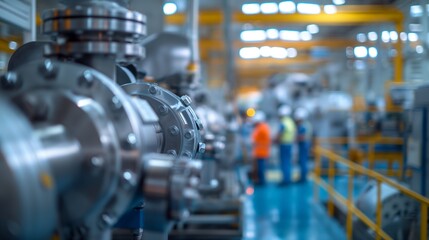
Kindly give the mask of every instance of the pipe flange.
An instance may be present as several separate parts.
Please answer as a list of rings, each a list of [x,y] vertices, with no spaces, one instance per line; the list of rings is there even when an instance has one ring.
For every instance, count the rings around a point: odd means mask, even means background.
[[[190,159],[195,157],[197,153],[204,151],[203,144],[201,144],[200,126],[198,124],[199,120],[194,111],[190,105],[190,99],[186,97],[180,98],[171,92],[154,84],[146,83],[133,83],[129,84],[123,85],[124,90],[132,96],[138,97],[146,100],[156,112],[159,117],[159,123],[161,127],[163,135],[164,143],[161,149],[161,153],[165,153],[169,154],[173,153],[179,158],[186,159]],[[189,104],[184,103],[184,99],[189,103]]]
[[[43,27],[44,33],[51,36],[56,42],[56,46],[51,49],[48,54],[54,54],[62,56],[66,56],[79,57],[83,54],[108,54],[118,56],[119,61],[125,60],[128,61],[138,58],[143,57],[143,51],[139,43],[143,39],[146,34],[146,18],[143,14],[129,10],[113,2],[107,1],[86,1],[73,4],[64,9],[54,9],[46,11],[43,15],[44,22]]]
[[[50,45],[45,52],[45,56],[49,57],[54,56],[59,56],[64,57],[73,56],[77,58],[80,58],[86,55],[92,54],[93,55],[115,55],[118,62],[129,61],[133,61],[137,59],[142,58],[145,54],[144,48],[140,45],[131,43],[111,42],[102,42],[89,41],[85,42],[68,42],[61,45]]]
[[[30,119],[50,124],[59,123],[71,127],[70,133],[81,142],[85,159],[83,160],[100,167],[99,174],[91,178],[93,174],[87,165],[82,165],[83,169],[89,171],[87,182],[81,183],[78,191],[70,191],[61,201],[68,212],[60,211],[68,217],[62,221],[71,225],[84,223],[89,226],[97,225],[101,229],[106,228],[114,224],[115,220],[125,211],[134,194],[142,167],[139,158],[144,150],[151,151],[151,149],[145,149],[141,141],[139,118],[132,105],[127,94],[110,79],[102,74],[82,65],[45,60],[40,60],[19,67],[14,71],[20,83],[19,87],[14,88],[0,89],[0,94],[8,97],[24,111]],[[47,105],[47,114],[43,111],[34,113],[25,108],[25,104],[33,99],[40,100],[46,99],[42,103]],[[91,196],[95,198],[99,204],[93,209],[94,200],[86,199]],[[92,161],[93,156],[105,163],[100,166],[99,161]],[[73,114],[64,109],[69,108],[73,110]],[[80,202],[79,207],[76,206],[76,202]]]
[[[44,160],[38,154],[42,148],[41,144],[33,134],[31,125],[20,112],[4,99],[0,99],[0,133],[0,175],[0,206],[2,206],[2,214],[0,214],[0,236],[5,239],[30,239],[37,235],[40,239],[49,239],[56,226],[57,222],[55,209],[51,206],[56,206],[56,200],[55,183],[49,167]]]

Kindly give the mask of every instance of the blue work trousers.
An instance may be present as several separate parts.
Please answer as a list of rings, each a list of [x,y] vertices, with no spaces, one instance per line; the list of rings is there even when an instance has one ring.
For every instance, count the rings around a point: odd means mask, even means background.
[[[283,176],[283,183],[286,184],[291,182],[291,176],[292,156],[292,144],[280,144],[280,166]]]
[[[265,179],[266,163],[267,159],[263,158],[258,158],[257,161],[257,165],[258,183],[261,184],[265,184]]]
[[[303,141],[298,143],[298,160],[301,173],[301,177],[300,181],[306,181],[307,173],[308,173],[308,169],[307,164],[308,166],[309,148],[310,144],[306,141]]]

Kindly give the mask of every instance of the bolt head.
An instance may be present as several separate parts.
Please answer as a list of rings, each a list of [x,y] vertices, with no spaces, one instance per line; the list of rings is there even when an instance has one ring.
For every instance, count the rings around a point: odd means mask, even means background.
[[[153,95],[157,94],[158,91],[156,87],[154,86],[150,86],[149,89],[149,93]]]
[[[186,132],[184,135],[185,138],[189,140],[193,139],[194,135],[194,134],[193,130],[189,130],[191,131]]]
[[[129,133],[131,134],[128,134],[127,138],[127,142],[131,145],[135,145],[137,142],[137,138],[135,134],[133,133]]]
[[[192,156],[192,155],[189,151],[185,151],[183,154],[183,156],[187,158],[191,158]]]
[[[173,156],[177,156],[177,152],[176,151],[171,149],[172,150],[168,150],[167,153],[168,154],[172,155]]]
[[[15,72],[7,72],[6,74],[2,76],[0,80],[1,82],[1,87],[6,90],[16,89],[22,85],[23,84],[19,81],[18,76]]]
[[[198,130],[203,130],[203,125],[200,120],[201,119],[195,119],[196,127],[197,125]]]
[[[114,110],[118,110],[122,108],[122,104],[119,99],[115,96],[114,97],[113,96],[111,100],[112,106],[112,107]]]
[[[98,167],[96,168],[103,166],[104,162],[104,159],[100,157],[96,156],[95,156],[93,157],[92,157],[90,161],[91,161],[91,165],[94,167]]]
[[[135,176],[132,172],[128,171],[125,171],[122,176],[124,183],[129,186],[135,186],[136,184],[136,180]]]
[[[162,115],[164,115],[168,113],[168,107],[164,105],[161,105],[158,109],[159,113]]]
[[[47,59],[41,64],[40,69],[41,73],[45,76],[46,80],[53,80],[56,75],[57,75],[58,69],[57,67],[51,60]]]
[[[171,126],[169,129],[170,134],[174,136],[177,136],[178,135],[180,131],[178,127],[176,126]]]
[[[183,95],[181,98],[182,103],[186,106],[190,106],[192,102],[192,99],[187,95]]]
[[[94,77],[91,71],[89,70],[85,70],[82,75],[79,79],[79,85],[85,87],[91,87],[93,85],[94,81]]]
[[[204,153],[206,148],[206,144],[204,143],[199,143],[198,146],[198,152],[200,153]]]

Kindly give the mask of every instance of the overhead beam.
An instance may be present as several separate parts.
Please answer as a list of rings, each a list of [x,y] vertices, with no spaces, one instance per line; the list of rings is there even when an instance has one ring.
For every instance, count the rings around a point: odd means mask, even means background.
[[[249,15],[238,11],[233,14],[233,21],[240,23],[250,23],[264,25],[287,24],[310,24],[312,23],[322,25],[357,25],[390,22],[396,23],[404,21],[403,13],[397,8],[390,6],[379,6],[353,5],[351,6],[337,6],[337,13],[333,14],[319,13],[321,14],[301,14],[297,13],[293,14],[255,14]],[[205,10],[200,12],[200,25],[220,25],[223,21],[224,17],[222,11],[214,10]],[[175,25],[183,25],[186,21],[186,16],[182,13],[170,15],[165,16],[165,20],[166,24]]]

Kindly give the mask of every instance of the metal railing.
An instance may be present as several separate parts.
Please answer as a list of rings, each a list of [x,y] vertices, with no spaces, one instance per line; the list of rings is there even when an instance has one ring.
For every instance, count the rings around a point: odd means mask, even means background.
[[[376,170],[388,176],[392,176],[402,178],[404,173],[403,170],[403,156],[402,152],[390,152],[376,151],[375,147],[378,143],[378,145],[403,145],[403,139],[401,138],[391,137],[372,136],[368,137],[359,137],[351,139],[346,137],[315,138],[315,146],[321,147],[340,145],[350,145],[351,140],[355,144],[360,146],[365,145],[367,146],[367,150],[365,155],[362,150],[358,153],[354,152],[356,156],[360,154],[363,156],[359,156],[360,160],[352,159],[349,160],[356,161],[362,163],[363,159],[367,159],[368,163],[369,169],[375,170],[375,165],[376,161],[383,160],[387,161],[388,166],[386,171],[378,169]],[[394,161],[398,163],[398,169],[394,170],[393,166]],[[411,171],[407,171],[406,174],[409,175]]]
[[[428,229],[427,228],[429,199],[405,187],[375,171],[366,168],[342,157],[329,150],[316,146],[314,150],[315,156],[315,167],[312,176],[315,183],[314,196],[317,202],[319,199],[319,186],[328,192],[328,201],[327,208],[330,216],[334,216],[334,200],[347,208],[346,223],[346,227],[347,239],[353,239],[353,216],[357,217],[365,224],[375,232],[377,240],[382,239],[390,240],[392,239],[382,228],[382,212],[381,189],[381,184],[386,184],[396,189],[401,193],[417,201],[420,205],[420,240],[427,240]],[[372,220],[356,207],[353,200],[354,176],[357,174],[363,175],[376,181],[377,191],[376,213],[375,222]],[[349,176],[347,196],[345,197],[336,191],[334,187],[334,180],[336,172],[335,165],[340,164],[347,167]],[[328,159],[328,182],[321,178],[321,163],[322,157]]]

